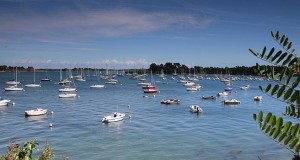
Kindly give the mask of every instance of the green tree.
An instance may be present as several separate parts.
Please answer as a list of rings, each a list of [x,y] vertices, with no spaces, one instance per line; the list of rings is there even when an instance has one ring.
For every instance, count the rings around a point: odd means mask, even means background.
[[[38,151],[37,145],[38,147],[39,143],[36,141],[28,141],[21,147],[19,144],[13,143],[8,146],[8,151],[6,155],[2,156],[0,156],[0,160],[31,160],[35,159],[40,160],[52,160],[54,157],[53,151],[50,147],[48,143],[46,143],[45,147],[40,156],[33,158],[32,155],[34,151]]]
[[[274,47],[268,50],[266,46],[263,48],[261,53],[249,49],[252,54],[261,59],[265,61],[270,63],[272,65],[262,65],[256,64],[255,71],[258,75],[267,77],[272,79],[274,81],[265,87],[259,86],[260,90],[268,95],[277,99],[277,100],[285,102],[287,106],[285,110],[284,116],[289,116],[297,118],[297,122],[300,117],[300,94],[299,87],[300,77],[299,72],[300,68],[299,64],[299,59],[294,52],[296,50],[292,48],[292,44],[286,36],[281,34],[277,31],[276,33],[270,32],[272,37],[282,49],[277,51]],[[283,145],[295,155],[295,158],[299,159],[300,144],[299,123],[294,124],[290,121],[284,122],[284,119],[281,117],[277,117],[270,112],[265,116],[261,110],[258,114],[253,114],[254,120],[258,122],[261,130],[278,143]]]

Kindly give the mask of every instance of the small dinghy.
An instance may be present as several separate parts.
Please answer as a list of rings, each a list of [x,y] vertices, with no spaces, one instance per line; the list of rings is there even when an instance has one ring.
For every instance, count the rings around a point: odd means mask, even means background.
[[[202,96],[202,99],[215,100],[216,98],[216,96]]]
[[[254,101],[262,101],[263,97],[261,96],[255,96],[254,99]]]
[[[113,112],[115,113],[113,113],[110,115],[103,117],[102,122],[105,123],[115,122],[123,120],[125,116],[125,113]]]
[[[202,113],[203,111],[201,107],[197,105],[191,105],[190,107],[190,111],[194,113]]]
[[[169,100],[161,100],[161,102],[159,103],[164,104],[179,104],[180,102],[180,100],[178,99],[171,99]]]
[[[224,100],[224,104],[233,105],[237,105],[241,103],[241,102],[235,99],[232,99],[228,100]]]

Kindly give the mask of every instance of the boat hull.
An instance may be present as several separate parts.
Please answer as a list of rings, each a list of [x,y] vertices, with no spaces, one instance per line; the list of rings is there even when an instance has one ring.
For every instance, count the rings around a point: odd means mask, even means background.
[[[25,116],[34,116],[43,115],[47,113],[47,109],[37,109],[33,110],[29,110],[25,111]]]

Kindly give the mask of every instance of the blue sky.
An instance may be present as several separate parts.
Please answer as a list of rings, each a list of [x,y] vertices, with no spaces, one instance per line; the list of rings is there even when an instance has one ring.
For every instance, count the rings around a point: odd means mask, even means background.
[[[299,0],[275,0],[271,1],[263,0],[173,0],[74,0],[0,0],[0,65],[8,65],[33,66],[37,68],[66,68],[80,67],[103,68],[107,65],[111,68],[148,68],[151,63],[163,64],[167,62],[180,63],[189,66],[217,67],[252,66],[256,63],[264,63],[249,52],[249,48],[260,52],[265,45],[269,48],[275,46],[280,49],[270,35],[270,31],[278,31],[288,36],[297,52],[300,47],[300,23]]]

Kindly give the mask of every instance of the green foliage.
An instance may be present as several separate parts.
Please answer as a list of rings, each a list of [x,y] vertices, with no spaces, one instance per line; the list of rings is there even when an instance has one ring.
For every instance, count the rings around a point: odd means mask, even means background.
[[[31,160],[35,159],[42,160],[52,160],[54,156],[53,152],[48,143],[46,145],[43,151],[42,152],[41,156],[40,156],[33,158],[32,159],[32,155],[34,151],[38,151],[38,148],[37,148],[39,144],[37,141],[28,141],[21,147],[19,144],[13,143],[8,146],[8,151],[6,155],[2,156],[0,156],[0,160]]]
[[[266,46],[263,48],[262,53],[257,52],[250,49],[249,50],[252,54],[259,58],[272,64],[272,66],[267,65],[262,65],[256,64],[255,71],[258,75],[263,76],[270,78],[278,84],[268,84],[266,88],[259,86],[259,89],[270,96],[275,98],[288,104],[285,111],[284,116],[289,116],[297,118],[300,118],[300,92],[298,87],[300,80],[300,65],[299,67],[300,62],[298,57],[294,53],[295,49],[292,49],[292,44],[286,36],[281,34],[277,31],[276,33],[272,32],[271,33],[272,38],[284,49],[277,52],[273,46],[269,51]],[[300,144],[300,126],[299,122],[293,125],[290,121],[284,123],[282,117],[277,117],[270,112],[264,117],[263,111],[260,111],[257,116],[255,113],[253,116],[254,120],[258,122],[261,129],[263,131],[277,142],[282,144],[288,149],[294,153],[295,157],[299,158]],[[280,71],[275,70],[276,67],[281,67]]]

